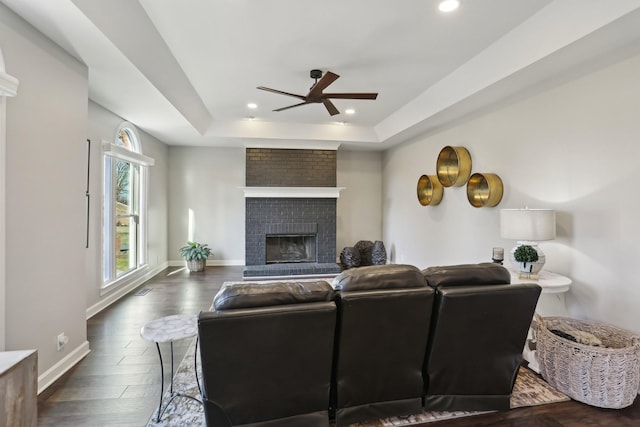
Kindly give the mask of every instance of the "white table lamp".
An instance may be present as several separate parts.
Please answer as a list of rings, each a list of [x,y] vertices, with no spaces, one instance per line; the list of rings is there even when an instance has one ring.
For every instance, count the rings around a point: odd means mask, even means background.
[[[529,245],[533,247],[538,254],[538,261],[533,263],[533,268],[528,272],[532,275],[536,275],[541,270],[545,263],[545,256],[538,246],[537,242],[547,240],[555,239],[556,235],[556,214],[555,210],[547,209],[501,209],[500,214],[500,234],[502,238],[508,239],[517,240],[517,245],[511,251],[511,261],[517,265],[514,256],[514,252],[519,245]]]

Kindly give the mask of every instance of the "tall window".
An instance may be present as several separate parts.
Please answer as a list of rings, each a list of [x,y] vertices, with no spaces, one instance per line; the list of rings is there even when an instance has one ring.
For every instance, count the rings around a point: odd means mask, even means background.
[[[141,154],[140,145],[135,128],[129,122],[120,126],[114,143],[103,142],[104,158],[104,200],[103,253],[104,265],[103,286],[108,286],[129,273],[133,272],[145,265],[147,261],[146,256],[147,241],[146,234],[146,168],[153,164],[153,160]]]

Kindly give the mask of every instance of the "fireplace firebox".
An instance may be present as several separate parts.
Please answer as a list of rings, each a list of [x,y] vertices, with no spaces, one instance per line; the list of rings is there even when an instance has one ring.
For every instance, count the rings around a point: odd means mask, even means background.
[[[315,234],[281,234],[277,235],[266,235],[266,264],[281,263],[315,263],[317,260],[316,256],[317,248]]]

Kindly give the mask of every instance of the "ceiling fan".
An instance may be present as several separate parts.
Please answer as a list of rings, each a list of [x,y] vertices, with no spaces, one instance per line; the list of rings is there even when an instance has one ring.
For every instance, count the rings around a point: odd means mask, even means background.
[[[323,103],[330,115],[333,116],[341,113],[329,99],[353,99],[376,100],[378,93],[325,93],[322,91],[341,76],[328,71],[323,75],[321,70],[315,69],[310,71],[310,77],[316,80],[306,96],[286,92],[261,86],[257,87],[258,89],[289,96],[297,98],[304,102],[273,110],[277,112],[312,103]]]

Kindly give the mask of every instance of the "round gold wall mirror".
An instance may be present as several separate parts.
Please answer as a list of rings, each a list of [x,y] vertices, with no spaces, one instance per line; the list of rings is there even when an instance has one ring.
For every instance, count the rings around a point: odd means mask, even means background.
[[[439,204],[441,202],[443,195],[443,187],[435,175],[423,175],[418,179],[417,190],[417,196],[419,201],[422,206],[435,205]]]
[[[483,174],[479,173],[474,173],[469,179],[467,185],[467,197],[471,205],[478,208],[481,207],[493,207],[499,204],[503,195],[503,183],[501,179],[498,175],[491,173],[487,173]]]
[[[444,187],[457,186],[463,186],[467,181],[471,173],[472,163],[471,157],[468,151],[465,147],[459,147],[445,146],[440,152],[437,159],[437,175],[440,182]]]

